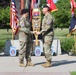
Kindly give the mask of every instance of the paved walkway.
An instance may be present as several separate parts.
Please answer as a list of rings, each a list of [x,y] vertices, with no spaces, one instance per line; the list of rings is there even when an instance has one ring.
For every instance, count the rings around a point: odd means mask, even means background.
[[[20,73],[18,75],[22,75],[26,74],[24,75],[70,75],[70,72],[75,71],[76,71],[76,56],[68,56],[66,53],[65,55],[61,55],[55,56],[52,57],[52,62],[53,66],[49,68],[45,68],[40,65],[45,62],[46,62],[46,58],[45,60],[44,56],[37,57],[35,56],[32,57],[32,61],[35,65],[35,67],[24,67],[26,68],[22,67],[19,67],[19,62],[18,57],[16,57],[4,56],[0,55],[0,72],[4,72],[4,73],[4,74],[4,75],[11,75],[15,74],[13,75],[16,75],[18,74],[16,73]],[[14,72],[12,73],[12,74],[10,73],[6,73],[5,72]],[[3,73],[1,73],[0,74],[1,75],[3,74]]]

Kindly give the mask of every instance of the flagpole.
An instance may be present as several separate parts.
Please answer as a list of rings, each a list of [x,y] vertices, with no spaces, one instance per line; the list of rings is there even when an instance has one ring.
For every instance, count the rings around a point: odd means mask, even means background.
[[[12,26],[11,23],[12,25],[12,20],[11,22],[12,17],[11,12],[12,14],[11,8],[11,4],[12,0],[10,2],[10,26]],[[14,46],[14,37],[13,28],[12,31],[12,46]]]
[[[12,29],[12,46],[14,46],[14,34]]]
[[[11,12],[12,14],[11,9],[11,4],[12,0],[10,2],[10,27],[12,23],[12,20],[11,22],[12,17]],[[12,32],[12,46],[14,45],[13,36],[14,38],[13,33],[13,29]]]

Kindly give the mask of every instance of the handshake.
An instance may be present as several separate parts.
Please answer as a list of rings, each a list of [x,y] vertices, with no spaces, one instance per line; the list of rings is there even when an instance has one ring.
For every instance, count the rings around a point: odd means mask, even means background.
[[[37,34],[37,35],[41,34],[41,32],[37,31],[31,31],[32,34]]]

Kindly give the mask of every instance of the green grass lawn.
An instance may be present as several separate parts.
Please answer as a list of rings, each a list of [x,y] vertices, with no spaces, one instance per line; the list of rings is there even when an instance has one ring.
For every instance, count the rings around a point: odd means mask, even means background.
[[[69,29],[67,28],[63,28],[62,30],[59,28],[57,28],[54,30],[55,36],[62,37],[66,37],[67,35],[68,33],[69,35]]]
[[[12,35],[12,32],[10,28],[8,33],[7,30],[8,29],[0,29],[0,40],[4,40],[11,39]]]
[[[5,40],[13,38],[12,37],[12,32],[10,28],[8,33],[7,30],[8,29],[0,29],[0,40]],[[62,31],[59,27],[57,30],[57,27],[54,31],[56,37],[67,37],[67,34],[69,34],[69,29],[67,28],[63,28],[63,29]]]
[[[8,33],[7,30],[8,29],[0,29],[0,40],[5,40],[13,38],[12,37],[12,32],[10,28]],[[59,27],[57,30],[57,27],[54,31],[56,37],[67,37],[67,34],[69,34],[69,29],[67,28],[63,28],[63,29],[62,31]]]
[[[69,34],[69,28],[63,28],[63,30],[62,30],[59,28],[55,28],[54,31],[54,36],[62,41],[63,40],[69,38],[73,38],[74,40],[74,36],[73,35],[68,37],[67,35]]]
[[[76,72],[71,72],[71,75],[76,75]]]

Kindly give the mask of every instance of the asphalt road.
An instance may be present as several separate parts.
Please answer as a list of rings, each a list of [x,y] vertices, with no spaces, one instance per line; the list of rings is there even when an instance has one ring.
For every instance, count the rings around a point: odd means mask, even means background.
[[[19,67],[19,61],[18,57],[12,57],[8,56],[0,55],[0,75],[18,75],[16,74],[21,75],[70,75],[70,72],[75,71],[76,71],[76,56],[69,56],[66,54],[62,55],[54,56],[52,56],[52,64],[53,66],[49,68],[45,68],[40,65],[45,62],[46,62],[46,60],[44,56],[36,57],[37,56],[32,56],[32,63],[36,64],[35,65],[35,67],[28,67],[30,66],[26,67]],[[25,62],[26,64],[26,59]]]

